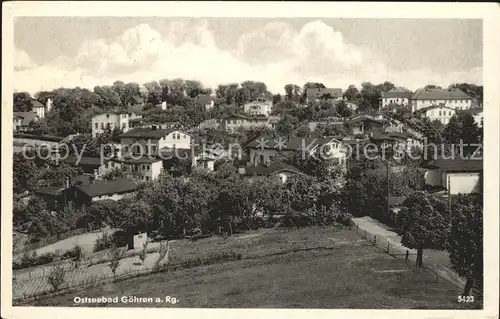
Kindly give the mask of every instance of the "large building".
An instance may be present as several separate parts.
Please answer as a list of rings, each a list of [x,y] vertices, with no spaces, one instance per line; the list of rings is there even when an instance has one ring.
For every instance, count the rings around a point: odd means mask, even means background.
[[[382,107],[384,108],[396,106],[407,106],[409,105],[409,101],[412,95],[412,93],[407,91],[396,88],[393,89],[387,92],[382,92]]]
[[[158,155],[162,149],[191,149],[191,137],[187,134],[177,130],[171,129],[139,128],[135,128],[121,135],[122,154],[125,156],[132,154],[137,155],[137,154],[148,155]]]
[[[442,125],[447,125],[452,117],[456,114],[456,110],[452,108],[448,107],[443,104],[439,104],[441,105],[436,105],[420,109],[416,113],[422,117],[426,117],[432,122],[438,120]]]
[[[463,110],[470,109],[472,105],[472,98],[462,91],[456,88],[452,89],[441,89],[421,88],[416,91],[410,98],[410,104],[412,112],[415,112],[421,109],[428,107],[442,104],[447,107],[457,110]]]
[[[268,101],[264,99],[257,99],[257,100],[244,104],[244,112],[250,116],[262,116],[269,117],[271,113],[272,103],[271,101]]]
[[[102,134],[108,127],[110,130],[117,129],[121,129],[124,133],[135,127],[135,123],[140,124],[137,120],[142,118],[141,112],[142,110],[142,105],[138,105],[134,106],[130,106],[127,110],[120,110],[107,112],[95,115],[92,118],[92,136],[95,137],[99,134]]]
[[[265,127],[271,127],[271,123],[269,122],[269,118],[264,116],[254,116],[240,115],[236,114],[228,116],[221,121],[220,126],[221,129],[229,131],[234,131],[240,128],[246,129],[250,128]]]

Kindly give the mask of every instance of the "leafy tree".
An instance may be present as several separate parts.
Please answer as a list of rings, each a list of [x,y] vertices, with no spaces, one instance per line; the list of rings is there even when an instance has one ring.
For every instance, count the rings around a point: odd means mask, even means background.
[[[147,101],[152,104],[155,105],[161,103],[162,99],[162,88],[158,82],[156,81],[152,81],[144,84],[144,87],[147,89],[148,93],[148,97]]]
[[[31,111],[32,107],[31,106],[32,97],[31,96],[28,92],[21,92],[17,93],[13,93],[13,100],[14,112],[26,112]]]
[[[345,101],[341,101],[337,106],[337,112],[341,117],[346,118],[351,116],[352,115],[352,111],[351,109],[347,107],[347,103]]]
[[[109,253],[109,257],[111,258],[109,265],[114,277],[116,275],[116,271],[118,268],[121,260],[123,256],[123,252],[119,247],[113,246],[115,247],[112,247]]]
[[[346,91],[345,91],[343,96],[346,100],[351,101],[355,101],[355,102],[359,101],[362,97],[361,98],[361,94],[355,85],[349,85],[349,86]]]
[[[194,98],[200,94],[204,93],[203,92],[203,88],[202,84],[198,81],[191,80],[187,80],[185,81],[186,93],[188,97]]]
[[[143,248],[140,253],[139,256],[140,261],[141,259],[142,264],[144,264],[144,262],[147,256],[147,242],[145,242],[143,246]]]
[[[439,200],[422,191],[416,191],[405,200],[403,207],[397,216],[398,233],[402,238],[401,243],[407,247],[413,249],[417,249],[417,267],[423,267],[423,249],[436,249],[441,250],[445,248],[447,237],[449,233],[449,212],[445,211],[446,207],[445,204],[439,203]]]
[[[53,267],[48,277],[47,278],[48,283],[50,284],[54,292],[58,291],[61,286],[65,281],[65,275],[66,271],[64,269],[63,265],[58,265],[54,267]]]
[[[459,199],[453,204],[452,208],[453,216],[448,248],[450,255],[450,260],[458,274],[468,279],[464,289],[463,295],[470,295],[471,290],[475,283],[480,287],[483,280],[483,208],[482,203],[477,201],[469,195],[460,195]]]

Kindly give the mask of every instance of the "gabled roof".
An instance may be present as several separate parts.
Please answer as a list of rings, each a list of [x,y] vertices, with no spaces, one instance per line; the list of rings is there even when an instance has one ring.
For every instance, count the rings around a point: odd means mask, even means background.
[[[167,129],[160,129],[140,128],[137,128],[130,130],[121,135],[121,138],[152,138],[159,139],[177,130],[171,128]]]
[[[129,179],[117,179],[115,180],[95,180],[92,184],[84,185],[75,185],[75,187],[90,197],[93,197],[105,195],[110,195],[118,193],[129,193],[135,191],[137,188],[137,184],[133,180]]]
[[[20,118],[22,119],[21,124],[21,126],[28,126],[33,122],[34,122],[38,119],[38,115],[36,113],[32,112],[14,112],[13,115],[14,118]]]
[[[382,124],[385,122],[387,122],[387,120],[383,119],[376,119],[373,117],[369,115],[365,114],[361,115],[359,115],[352,117],[345,122],[344,124],[348,124],[346,125],[362,122],[369,121],[378,123]]]
[[[419,109],[415,112],[420,113],[422,113],[427,111],[430,110],[439,108],[440,109],[444,108],[455,111],[455,109],[450,107],[448,107],[441,103],[442,104],[434,105],[433,105]]]
[[[412,95],[412,93],[411,92],[399,91],[392,91],[392,90],[388,92],[382,92],[382,98],[405,98],[409,99]]]
[[[45,106],[37,100],[33,100],[35,99],[31,100],[30,105],[31,103],[32,108],[44,108]]]
[[[307,97],[315,99],[320,98],[324,95],[329,94],[333,97],[331,98],[337,98],[342,97],[343,93],[342,89],[338,88],[308,88],[306,92]]]
[[[290,172],[296,174],[303,174],[299,169],[293,166],[282,163],[274,163],[269,166],[245,166],[245,175],[250,176],[267,176],[276,174],[283,171]]]
[[[75,155],[71,155],[64,159],[63,160],[64,162],[73,165],[85,165],[98,167],[108,162],[110,160],[102,158],[102,162],[100,157],[90,157],[82,156],[80,160],[81,161],[77,161],[80,159]]]
[[[434,160],[430,160],[424,165],[421,166],[425,168],[434,169],[438,168],[444,171],[453,172],[483,172],[483,161],[474,159],[438,159]]]
[[[445,100],[462,99],[460,100],[469,99],[473,99],[458,88],[452,89],[436,89],[420,88],[412,95],[411,100]]]
[[[40,195],[57,196],[61,195],[64,190],[64,188],[62,187],[42,187],[37,189],[36,190],[35,188],[34,193]]]

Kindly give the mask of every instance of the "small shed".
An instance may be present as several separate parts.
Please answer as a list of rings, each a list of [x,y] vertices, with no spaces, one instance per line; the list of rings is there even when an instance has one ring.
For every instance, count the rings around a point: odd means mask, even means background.
[[[145,243],[147,243],[148,239],[147,233],[141,233],[133,236],[133,245],[134,249],[138,250],[139,249],[143,249]]]

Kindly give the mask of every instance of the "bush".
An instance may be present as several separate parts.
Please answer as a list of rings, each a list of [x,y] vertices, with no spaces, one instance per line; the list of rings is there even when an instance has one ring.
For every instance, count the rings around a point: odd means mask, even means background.
[[[112,236],[107,233],[103,233],[102,236],[98,237],[96,240],[94,245],[93,252],[96,252],[104,250],[112,247],[113,245]]]
[[[50,263],[54,261],[57,255],[53,253],[48,253],[38,256],[35,250],[33,253],[25,252],[21,260],[13,262],[13,270],[15,270],[27,268],[46,264]]]
[[[118,230],[111,236],[111,240],[112,244],[118,247],[121,247],[128,246],[131,239],[131,235],[128,233],[124,231],[120,230]]]

